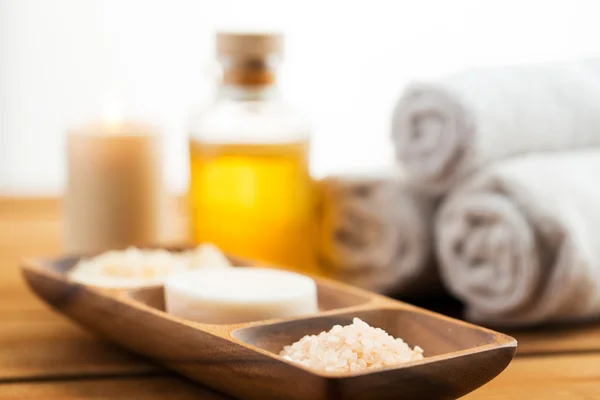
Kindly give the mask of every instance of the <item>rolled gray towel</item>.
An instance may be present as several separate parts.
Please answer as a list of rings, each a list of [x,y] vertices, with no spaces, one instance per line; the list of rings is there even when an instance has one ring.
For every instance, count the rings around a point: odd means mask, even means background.
[[[397,175],[384,173],[368,176],[339,175],[327,178],[320,182],[322,196],[318,246],[320,262],[330,277],[373,291],[390,294],[417,295],[426,293],[439,287],[439,281],[432,257],[433,253],[432,236],[433,201],[404,184]]]
[[[600,144],[600,61],[593,60],[574,63],[471,69],[428,84],[414,84],[407,88],[394,109],[392,121],[392,135],[398,159],[414,183],[435,194],[443,194],[453,187],[460,179],[477,168],[494,160],[525,152],[586,147]]]
[[[476,173],[456,188],[443,203],[436,218],[435,228],[440,269],[443,280],[450,290],[466,303],[467,317],[477,322],[501,326],[527,326],[553,322],[574,321],[600,318],[600,150],[562,152],[533,154],[497,162]]]

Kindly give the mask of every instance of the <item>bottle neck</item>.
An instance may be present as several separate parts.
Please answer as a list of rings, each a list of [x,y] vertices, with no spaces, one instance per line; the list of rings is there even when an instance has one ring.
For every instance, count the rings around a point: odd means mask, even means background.
[[[230,84],[223,83],[219,88],[217,94],[217,100],[224,100],[247,101],[254,101],[275,100],[280,97],[279,88],[274,84],[268,85],[254,86]]]

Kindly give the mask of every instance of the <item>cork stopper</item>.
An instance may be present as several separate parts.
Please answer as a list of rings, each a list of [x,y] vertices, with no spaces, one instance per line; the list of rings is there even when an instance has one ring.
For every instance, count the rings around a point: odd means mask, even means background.
[[[243,60],[260,60],[272,56],[281,57],[283,53],[283,35],[279,33],[246,33],[218,32],[216,40],[217,55],[220,59],[225,58]]]
[[[275,73],[272,61],[281,58],[283,51],[283,35],[278,33],[237,33],[221,32],[217,34],[216,43],[217,57],[223,61],[223,83],[246,86],[262,86],[272,84],[275,80]]]

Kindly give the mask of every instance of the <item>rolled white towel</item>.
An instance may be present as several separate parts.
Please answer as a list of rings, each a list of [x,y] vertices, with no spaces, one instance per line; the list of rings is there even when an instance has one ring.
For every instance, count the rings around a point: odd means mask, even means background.
[[[432,259],[433,250],[431,229],[433,209],[433,201],[427,196],[421,195],[404,184],[397,175],[384,173],[371,176],[340,175],[324,179],[320,184],[322,195],[319,237],[319,261],[330,277],[364,288],[382,293],[416,295],[438,288],[439,280]]]
[[[392,121],[392,135],[398,159],[403,165],[410,179],[428,191],[438,194],[445,193],[469,172],[491,161],[524,152],[584,147],[600,144],[600,61],[593,60],[574,63],[471,69],[428,84],[414,84],[407,88],[395,108]]]
[[[521,326],[545,323],[600,318],[600,150],[562,152],[533,154],[497,162],[473,175],[453,191],[442,205],[437,216],[435,229],[441,274],[444,282],[452,292],[466,303],[467,317],[475,321],[500,326]]]

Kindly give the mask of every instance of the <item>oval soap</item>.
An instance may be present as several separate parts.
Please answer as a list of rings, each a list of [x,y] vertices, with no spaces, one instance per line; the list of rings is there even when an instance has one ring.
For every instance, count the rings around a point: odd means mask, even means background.
[[[248,267],[236,267],[238,268],[194,270],[172,276],[165,283],[165,304],[167,313],[196,322],[214,324],[230,324],[262,320],[283,318],[316,313],[318,310],[316,285],[313,279],[300,274],[275,269]]]

